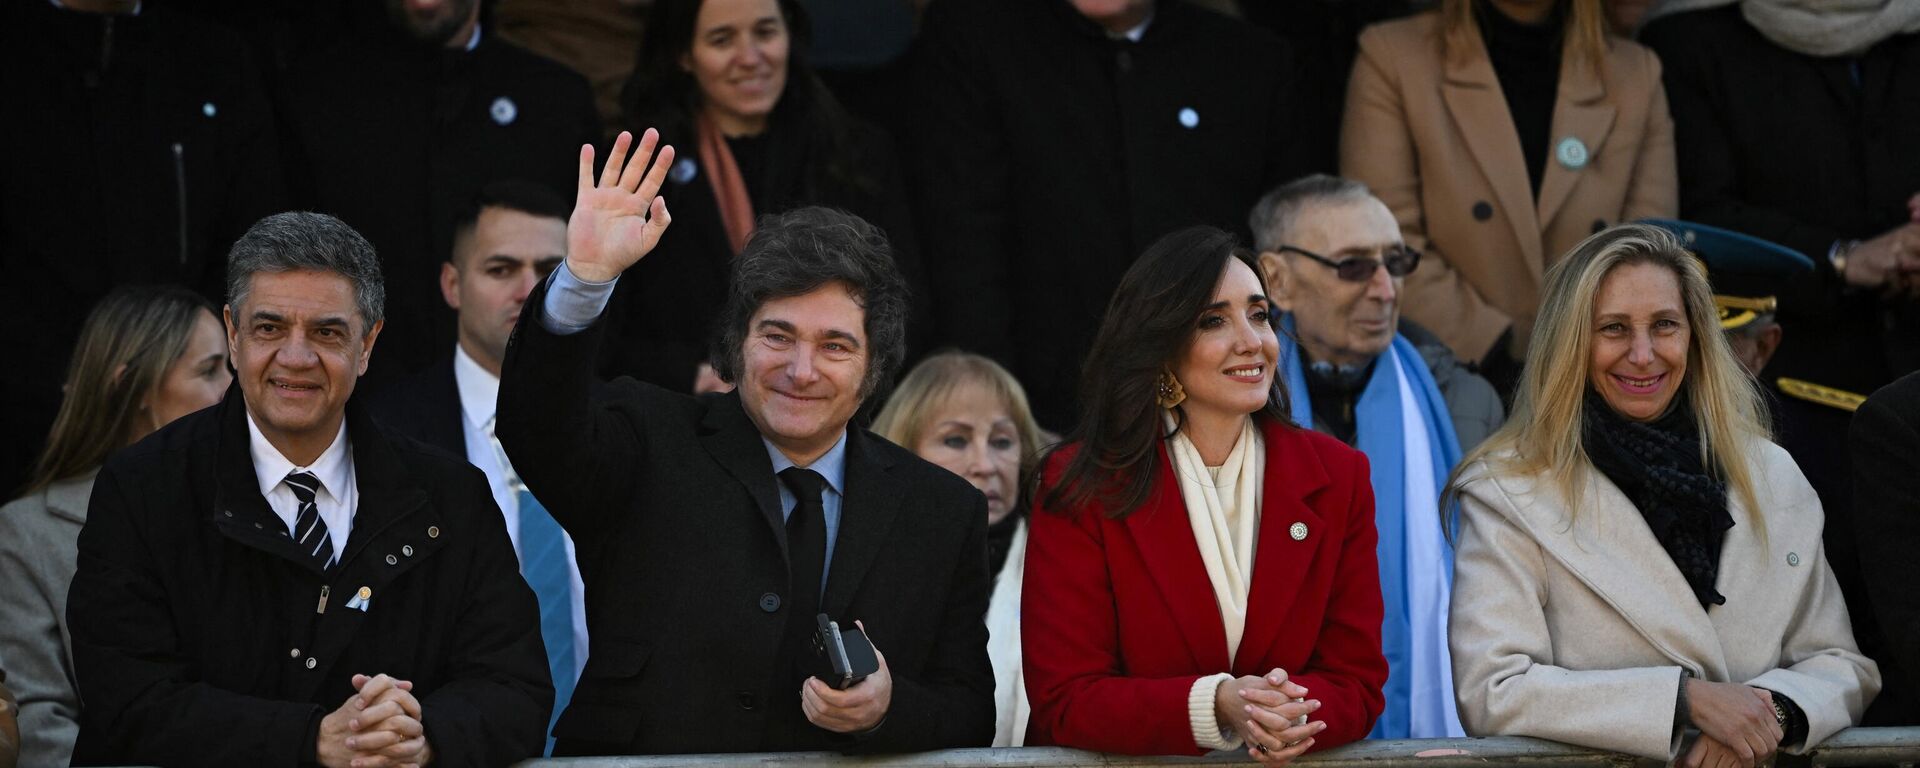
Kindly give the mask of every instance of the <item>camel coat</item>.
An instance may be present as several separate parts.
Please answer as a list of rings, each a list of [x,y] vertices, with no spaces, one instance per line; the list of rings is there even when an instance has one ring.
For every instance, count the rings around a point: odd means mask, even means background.
[[[1706,681],[1743,683],[1784,694],[1803,710],[1809,723],[1806,743],[1782,746],[1797,755],[1857,721],[1881,686],[1877,665],[1857,652],[1846,607],[1821,546],[1823,514],[1814,492],[1787,453],[1772,443],[1754,438],[1748,447],[1757,498],[1764,500],[1764,536],[1735,492],[1728,495],[1735,526],[1725,535],[1717,586],[1727,602],[1706,611],[1627,497],[1598,471],[1589,471],[1577,514],[1570,519],[1562,496],[1537,477],[1494,474],[1483,460],[1462,472],[1461,518],[1450,619],[1450,646],[1462,724],[1471,736],[1525,735],[1669,761],[1679,754],[1683,734],[1673,727],[1682,670]]]
[[[1510,325],[1515,331],[1515,352],[1523,352],[1539,304],[1545,270],[1574,245],[1605,226],[1647,217],[1677,215],[1677,187],[1672,129],[1658,60],[1650,50],[1622,38],[1610,38],[1602,77],[1568,46],[1549,135],[1549,151],[1537,199],[1533,194],[1517,131],[1477,29],[1468,29],[1472,55],[1447,57],[1442,42],[1438,11],[1370,26],[1361,36],[1340,137],[1341,174],[1365,183],[1395,213],[1407,245],[1423,252],[1422,264],[1405,280],[1405,315],[1440,336],[1463,360],[1481,361]],[[1557,158],[1568,137],[1578,138],[1588,155],[1577,169]]]

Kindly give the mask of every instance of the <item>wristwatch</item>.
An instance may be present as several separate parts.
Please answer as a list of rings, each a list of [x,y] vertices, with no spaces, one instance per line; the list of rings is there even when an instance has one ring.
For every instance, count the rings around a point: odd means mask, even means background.
[[[1787,712],[1782,703],[1782,698],[1780,694],[1776,692],[1770,692],[1770,698],[1772,709],[1775,715],[1777,723],[1782,730],[1783,735],[1786,730],[1789,722],[1789,717]]]
[[[1836,275],[1844,281],[1848,262],[1851,253],[1861,242],[1856,239],[1835,241],[1829,249],[1828,258],[1830,264],[1834,270]]]

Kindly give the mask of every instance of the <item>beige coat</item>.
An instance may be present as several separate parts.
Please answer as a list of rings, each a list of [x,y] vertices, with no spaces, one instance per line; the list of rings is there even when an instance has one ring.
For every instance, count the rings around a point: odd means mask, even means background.
[[[1630,501],[1597,471],[1590,472],[1581,505],[1570,524],[1562,497],[1534,477],[1494,476],[1482,461],[1463,472],[1462,510],[1450,618],[1450,646],[1462,724],[1471,736],[1524,735],[1667,760],[1677,756],[1683,736],[1672,727],[1682,669],[1705,681],[1744,683],[1782,693],[1804,711],[1809,724],[1807,743],[1787,747],[1798,754],[1857,721],[1881,685],[1876,663],[1858,653],[1844,601],[1821,547],[1823,513],[1814,492],[1788,454],[1770,442],[1755,439],[1750,449],[1765,528],[1764,544],[1748,510],[1730,493],[1730,512],[1735,522],[1723,545],[1717,588],[1727,602],[1706,612]]]
[[[1426,256],[1405,284],[1405,315],[1440,336],[1463,360],[1480,361],[1509,326],[1515,328],[1517,350],[1523,349],[1540,301],[1545,268],[1600,227],[1647,217],[1677,215],[1677,187],[1672,129],[1658,61],[1651,51],[1626,39],[1611,38],[1603,78],[1568,46],[1549,136],[1549,153],[1574,136],[1588,149],[1585,166],[1575,169],[1551,156],[1545,162],[1539,197],[1533,195],[1517,131],[1476,29],[1471,34],[1474,56],[1445,56],[1438,11],[1371,26],[1361,35],[1344,117],[1340,154],[1342,174],[1365,183],[1395,213],[1407,244]]]

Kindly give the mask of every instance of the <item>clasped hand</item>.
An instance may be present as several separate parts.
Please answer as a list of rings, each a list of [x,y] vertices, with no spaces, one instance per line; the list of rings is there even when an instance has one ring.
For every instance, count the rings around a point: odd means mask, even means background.
[[[352,682],[357,692],[322,720],[316,746],[316,761],[328,768],[416,768],[429,764],[433,760],[431,749],[424,735],[420,702],[411,694],[413,683],[381,674],[376,676],[354,675]]]
[[[1703,733],[1680,762],[1687,768],[1719,768],[1724,765],[1748,768],[1762,764],[1772,757],[1784,736],[1773,709],[1771,694],[1765,690],[1736,683],[1717,683],[1688,678],[1684,682],[1690,722]]]
[[[1294,723],[1320,708],[1319,700],[1307,699],[1308,689],[1290,680],[1286,671],[1276,668],[1264,676],[1245,676],[1221,683],[1215,693],[1215,714],[1219,723],[1233,728],[1245,740],[1250,758],[1267,765],[1283,765],[1307,751],[1314,743],[1314,736],[1326,728],[1325,722],[1316,720],[1298,725]]]

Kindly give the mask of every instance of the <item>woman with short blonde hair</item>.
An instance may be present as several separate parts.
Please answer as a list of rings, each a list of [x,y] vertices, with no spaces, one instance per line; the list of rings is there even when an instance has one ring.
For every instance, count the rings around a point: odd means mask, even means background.
[[[1459,503],[1460,525],[1450,620],[1450,647],[1463,726],[1471,736],[1527,735],[1663,760],[1685,757],[1685,765],[1758,764],[1780,750],[1802,753],[1858,720],[1880,685],[1877,666],[1858,652],[1840,593],[1821,546],[1823,519],[1818,499],[1791,458],[1769,440],[1759,396],[1720,333],[1704,270],[1671,234],[1655,227],[1623,224],[1586,238],[1547,274],[1543,314],[1535,327],[1511,420],[1463,461],[1448,487]]]
[[[1041,433],[1031,414],[1024,388],[1008,371],[985,356],[956,351],[933,354],[917,365],[901,382],[875,420],[872,431],[971,482],[987,499],[989,572],[995,576],[986,619],[989,632],[988,653],[995,672],[996,727],[992,747],[1022,746],[1030,712],[1021,662],[1020,607],[1027,536],[1027,476],[1041,449]]]

